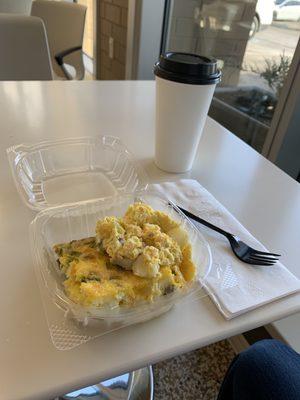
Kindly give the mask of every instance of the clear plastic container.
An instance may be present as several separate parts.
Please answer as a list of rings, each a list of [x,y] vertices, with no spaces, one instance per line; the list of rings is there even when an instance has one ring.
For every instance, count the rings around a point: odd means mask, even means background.
[[[25,204],[34,210],[42,210],[53,206],[86,200],[107,197],[127,192],[132,192],[146,187],[147,180],[145,174],[135,161],[133,157],[118,138],[110,136],[101,136],[97,138],[89,137],[71,138],[42,142],[30,145],[23,144],[11,147],[7,151],[12,172],[16,186]]]
[[[179,300],[187,296],[199,293],[202,279],[206,277],[209,272],[211,264],[211,254],[209,246],[201,234],[189,220],[181,213],[179,209],[164,198],[156,195],[146,190],[144,190],[103,199],[93,200],[50,208],[39,213],[31,224],[30,231],[32,252],[35,262],[35,268],[41,291],[43,297],[50,297],[63,313],[64,319],[67,315],[86,326],[98,326],[102,329],[97,331],[97,335],[131,324],[151,319],[167,311]],[[109,308],[83,307],[73,302],[66,296],[63,286],[64,276],[60,271],[57,264],[57,257],[53,250],[53,245],[95,235],[95,227],[98,220],[108,215],[122,216],[130,204],[136,201],[142,201],[150,205],[156,210],[164,211],[172,218],[180,222],[183,229],[187,231],[193,250],[193,260],[197,268],[196,280],[184,288],[159,298],[151,303],[143,303],[130,308],[121,307]]]
[[[64,139],[29,145],[23,144],[6,149],[15,183],[24,203],[32,209],[39,212],[30,227],[31,246],[35,264],[35,270],[40,289],[51,338],[56,348],[60,350],[69,350],[96,337],[126,326],[151,319],[169,310],[175,303],[184,298],[198,298],[206,295],[201,289],[201,282],[208,274],[211,264],[211,254],[209,246],[198,230],[194,226],[181,212],[166,199],[147,191],[147,177],[134,158],[118,138],[106,136],[95,138],[89,137]],[[110,308],[83,307],[71,301],[65,294],[63,283],[65,277],[58,268],[56,255],[52,245],[95,235],[96,221],[108,215],[122,216],[131,203],[137,200],[141,200],[149,204],[155,209],[166,212],[173,218],[179,221],[188,232],[193,249],[193,257],[197,270],[196,280],[182,289],[157,299],[152,303],[145,303],[129,308],[122,307]]]

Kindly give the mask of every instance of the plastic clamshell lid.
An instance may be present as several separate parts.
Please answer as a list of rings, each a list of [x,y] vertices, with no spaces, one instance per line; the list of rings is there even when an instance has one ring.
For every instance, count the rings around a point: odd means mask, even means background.
[[[99,137],[90,137],[68,138],[42,142],[35,144],[21,144],[8,148],[7,152],[11,169],[17,189],[24,203],[33,210],[39,211],[51,207],[64,204],[74,203],[86,200],[108,197],[126,192],[130,192],[146,188],[147,180],[145,173],[135,160],[132,155],[118,138],[111,136],[101,136]]]

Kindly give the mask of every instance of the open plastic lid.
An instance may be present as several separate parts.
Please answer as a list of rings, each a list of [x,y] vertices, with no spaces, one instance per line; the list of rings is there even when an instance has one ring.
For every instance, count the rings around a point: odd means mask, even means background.
[[[110,136],[100,136],[98,137],[91,137],[71,138],[40,142],[36,144],[21,144],[7,149],[8,156],[16,187],[24,203],[33,210],[42,210],[53,206],[106,197],[142,189],[147,186],[146,174],[138,164],[132,155],[118,138]]]

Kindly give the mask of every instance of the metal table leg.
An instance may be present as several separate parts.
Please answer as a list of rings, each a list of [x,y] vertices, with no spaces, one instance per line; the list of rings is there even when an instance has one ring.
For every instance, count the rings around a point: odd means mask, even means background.
[[[154,387],[152,367],[149,366],[102,382],[64,395],[58,398],[57,400],[102,400],[153,400],[154,396]]]

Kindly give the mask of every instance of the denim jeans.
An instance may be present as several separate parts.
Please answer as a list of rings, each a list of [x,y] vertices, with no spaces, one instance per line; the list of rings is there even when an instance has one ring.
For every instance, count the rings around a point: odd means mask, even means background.
[[[293,349],[276,340],[263,340],[256,343],[235,357],[230,366],[226,374],[219,393],[218,400],[300,400],[300,354],[296,353]]]

